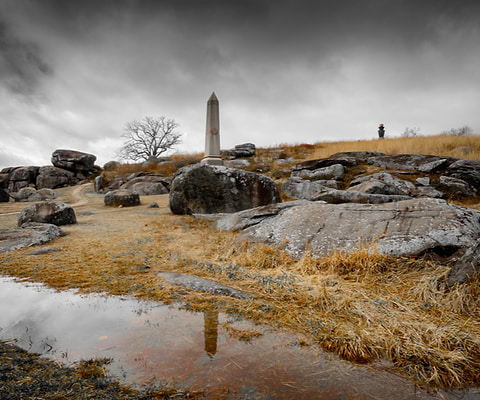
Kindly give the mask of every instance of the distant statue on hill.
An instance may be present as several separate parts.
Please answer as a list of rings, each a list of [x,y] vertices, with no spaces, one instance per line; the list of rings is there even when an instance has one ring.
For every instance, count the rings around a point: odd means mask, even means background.
[[[380,124],[378,130],[378,134],[380,139],[383,139],[385,134],[385,131],[384,124]]]

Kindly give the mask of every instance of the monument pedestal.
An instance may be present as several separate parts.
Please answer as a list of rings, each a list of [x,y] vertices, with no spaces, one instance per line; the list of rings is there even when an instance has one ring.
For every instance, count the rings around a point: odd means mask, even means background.
[[[221,158],[217,157],[206,157],[201,160],[201,164],[216,165],[224,165],[223,161]]]

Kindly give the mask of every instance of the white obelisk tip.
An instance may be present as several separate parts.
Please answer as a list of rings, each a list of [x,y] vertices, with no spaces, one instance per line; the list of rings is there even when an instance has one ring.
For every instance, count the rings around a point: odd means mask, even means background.
[[[214,101],[218,102],[218,98],[216,96],[214,92],[212,92],[212,94],[208,100],[208,102]]]

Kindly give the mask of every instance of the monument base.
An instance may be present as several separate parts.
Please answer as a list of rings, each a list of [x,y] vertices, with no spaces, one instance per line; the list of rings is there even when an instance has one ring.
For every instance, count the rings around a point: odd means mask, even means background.
[[[201,164],[216,165],[224,165],[223,160],[219,157],[206,157],[201,160]]]

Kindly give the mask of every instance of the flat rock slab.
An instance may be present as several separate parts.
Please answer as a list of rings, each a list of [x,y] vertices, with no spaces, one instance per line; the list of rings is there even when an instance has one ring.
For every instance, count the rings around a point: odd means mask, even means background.
[[[0,253],[3,253],[28,247],[46,243],[56,238],[67,235],[61,228],[60,228],[53,224],[35,223],[25,223],[20,228],[10,229],[0,229]]]
[[[60,250],[56,248],[53,248],[50,247],[46,248],[41,248],[33,250],[27,253],[27,255],[32,255],[30,256],[39,255],[48,254],[50,253],[59,252]]]
[[[198,277],[191,275],[173,272],[161,272],[156,274],[169,283],[181,286],[190,289],[218,295],[220,295],[242,299],[247,299],[252,297],[248,293],[218,283],[214,281]]]
[[[272,205],[244,211],[221,218],[216,223],[216,228],[222,230],[243,231],[243,238],[250,240],[278,244],[286,243],[287,252],[300,257],[307,249],[317,256],[327,255],[333,250],[353,251],[365,243],[375,243],[380,253],[403,256],[412,256],[444,248],[455,249],[470,247],[480,235],[480,212],[452,205],[443,200],[421,198],[377,205],[369,204],[322,204],[304,201],[291,207]]]

